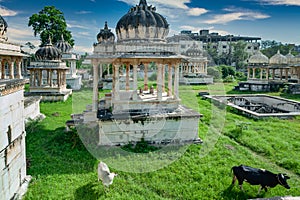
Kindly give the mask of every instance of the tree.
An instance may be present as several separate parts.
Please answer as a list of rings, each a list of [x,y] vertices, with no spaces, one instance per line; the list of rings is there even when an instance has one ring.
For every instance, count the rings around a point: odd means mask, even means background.
[[[222,72],[215,66],[213,67],[208,67],[207,70],[207,74],[211,76],[213,76],[214,80],[220,80],[222,77]]]
[[[233,49],[233,52],[231,54],[232,56],[231,61],[236,63],[235,64],[236,68],[239,69],[243,68],[245,65],[245,61],[248,57],[248,52],[247,54],[246,49],[247,43],[244,41],[239,41],[235,43],[232,43],[231,45]]]
[[[280,50],[280,53],[284,55],[288,54],[291,51],[292,54],[297,55],[297,53],[298,52],[294,51],[294,45],[288,44],[282,44],[281,42],[277,42],[273,40],[273,41],[268,40],[260,42],[262,43],[262,48],[261,52],[265,55],[270,58],[277,53],[278,50]]]
[[[218,68],[220,69],[218,70],[222,72],[222,79],[224,79],[229,76],[233,76],[234,78],[235,74],[235,70],[234,67],[225,65],[220,65]]]
[[[40,35],[41,45],[42,46],[46,44],[47,44],[49,37],[51,37],[53,43],[55,43],[61,39],[61,35],[65,36],[64,37],[65,42],[66,41],[72,46],[74,45],[74,41],[72,38],[71,32],[67,30],[67,26],[63,13],[57,9],[53,6],[46,6],[37,14],[33,14],[29,19],[29,21],[28,26],[32,26],[32,27],[34,31],[34,36]]]

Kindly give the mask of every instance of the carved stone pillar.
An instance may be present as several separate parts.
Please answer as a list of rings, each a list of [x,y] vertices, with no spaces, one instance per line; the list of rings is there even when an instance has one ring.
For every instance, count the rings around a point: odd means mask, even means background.
[[[50,71],[51,70],[47,69],[47,85],[50,86]]]
[[[100,64],[99,73],[99,80],[102,80],[103,68],[103,64]]]
[[[57,70],[57,86],[60,87],[61,85],[61,71],[59,70]]]
[[[96,62],[92,62],[93,64],[93,99],[92,110],[93,112],[97,112],[98,110],[98,99],[99,101],[98,86],[99,77],[98,74],[99,76],[98,69],[98,63]]]
[[[269,80],[269,68],[267,68],[266,71],[266,80]]]
[[[262,80],[263,76],[263,68],[260,68],[260,80]]]
[[[114,86],[113,95],[114,100],[118,100],[120,99],[119,92],[120,88],[119,87],[119,71],[120,65],[116,65],[114,66],[113,67],[113,77],[114,81],[113,82]]]
[[[32,86],[35,87],[36,85],[36,71],[34,68],[32,71],[32,79],[33,83],[32,81]]]
[[[14,62],[16,61],[12,60],[11,59],[9,66],[9,77],[10,79],[14,79]]]
[[[172,64],[169,64],[168,67],[168,96],[170,96],[171,97],[173,92],[172,79]]]
[[[160,102],[162,99],[162,91],[163,93],[162,87],[162,83],[163,81],[162,76],[162,72],[163,64],[158,64],[157,75],[157,97]]]
[[[64,69],[62,73],[63,73],[63,78],[62,83],[63,81],[62,85],[64,85],[64,89],[65,89],[67,84],[66,83],[66,72]]]
[[[250,68],[248,66],[247,71],[248,71],[247,75],[247,79],[250,79]]]
[[[130,76],[129,78],[130,72],[130,66],[128,63],[126,66],[126,91],[129,91],[130,89],[130,84],[129,80]]]
[[[165,65],[163,65],[162,70],[162,91],[165,92]]]
[[[137,78],[137,67],[139,67],[135,64],[134,63],[133,70],[133,100],[137,100],[137,91],[138,87]]]
[[[49,74],[50,84],[49,83],[50,87],[53,87],[53,80],[52,76],[53,72],[52,70],[49,70]]]
[[[174,91],[175,99],[179,99],[179,65],[175,65],[175,70],[174,85]]]
[[[148,89],[148,63],[145,63],[144,66],[144,91],[147,91]]]
[[[275,80],[275,69],[272,69],[272,77],[273,75],[272,79]]]
[[[37,71],[39,72],[39,77],[38,75],[39,82],[38,80],[39,84],[38,86],[41,87],[42,85],[42,70]]]
[[[22,76],[22,65],[21,58],[19,61],[18,59],[16,63],[17,65],[17,73],[16,78],[20,79],[24,78]]]
[[[252,74],[252,78],[255,79],[255,74],[256,68],[253,68]]]

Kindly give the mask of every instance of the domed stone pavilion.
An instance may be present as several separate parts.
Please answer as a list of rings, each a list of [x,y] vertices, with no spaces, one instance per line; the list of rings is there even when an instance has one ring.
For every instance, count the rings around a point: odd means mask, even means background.
[[[107,22],[97,36],[97,43],[94,44],[93,54],[89,58],[93,66],[93,103],[90,110],[84,111],[84,123],[99,126],[99,145],[121,145],[143,140],[155,143],[181,143],[199,141],[198,132],[198,125],[200,114],[182,105],[179,94],[179,84],[180,66],[184,63],[188,63],[187,57],[182,55],[177,54],[179,48],[179,44],[170,44],[166,42],[166,37],[169,31],[169,25],[167,21],[163,16],[156,12],[156,8],[147,4],[146,0],[140,0],[139,4],[131,8],[116,24],[116,37],[108,27]],[[104,74],[109,75],[111,74],[112,88],[111,92],[106,94],[104,98],[100,100],[98,92],[99,83],[102,79]],[[156,74],[156,80],[149,85],[149,80],[150,72]],[[144,80],[138,82],[138,78]]]
[[[183,53],[187,58],[187,62],[183,63],[182,65],[180,83],[188,85],[205,84],[212,84],[213,82],[213,77],[208,75],[207,74],[208,61],[207,57],[203,56],[203,51],[202,51],[195,42],[187,51]]]
[[[31,66],[27,68],[30,72],[30,84],[29,93],[25,95],[34,96],[42,96],[42,101],[65,101],[72,92],[72,90],[66,88],[66,73],[69,69],[66,65],[66,63],[61,61],[62,55],[61,50],[56,47],[52,45],[50,37],[49,42],[44,46],[38,49],[35,54],[37,61],[31,62]]]
[[[67,71],[66,76],[66,83],[71,89],[76,90],[80,90],[82,83],[81,78],[82,77],[77,75],[76,62],[78,59],[79,61],[79,56],[76,54],[72,52],[72,46],[66,41],[64,39],[63,35],[62,35],[60,40],[55,44],[56,48],[58,48],[61,52],[61,60],[64,62],[68,63],[69,70]]]
[[[279,49],[276,54],[271,57],[270,59],[259,51],[258,51],[248,59],[248,63],[247,70],[248,70],[247,77],[247,82],[240,82],[238,86],[235,87],[236,90],[259,91],[277,91],[285,85],[283,84],[288,84],[293,87],[297,87],[297,91],[292,93],[300,93],[300,86],[298,86],[300,82],[300,71],[299,62],[295,56],[290,53],[285,56],[281,54]]]

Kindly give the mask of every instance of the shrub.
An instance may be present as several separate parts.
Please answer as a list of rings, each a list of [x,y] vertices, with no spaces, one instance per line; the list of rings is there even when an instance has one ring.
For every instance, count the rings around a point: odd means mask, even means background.
[[[219,71],[217,67],[208,67],[207,71],[208,75],[214,76],[212,77],[215,79],[221,79],[222,75],[222,72]]]

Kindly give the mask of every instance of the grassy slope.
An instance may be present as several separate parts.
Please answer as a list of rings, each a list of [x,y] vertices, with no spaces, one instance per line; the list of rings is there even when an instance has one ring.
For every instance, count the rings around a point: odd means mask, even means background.
[[[299,186],[300,182],[300,161],[297,156],[300,152],[300,145],[299,118],[292,120],[269,119],[261,121],[257,121],[243,117],[227,111],[224,128],[216,143],[206,156],[201,156],[207,145],[191,145],[182,157],[163,169],[148,173],[128,173],[114,170],[119,174],[110,188],[109,192],[105,192],[102,185],[97,182],[97,160],[90,155],[73,132],[64,133],[64,124],[72,112],[72,100],[70,99],[65,103],[41,103],[41,111],[48,117],[38,124],[32,124],[27,130],[27,156],[32,163],[27,173],[33,176],[33,180],[26,195],[25,199],[244,199],[256,197],[258,186],[251,186],[246,183],[244,185],[245,193],[241,192],[237,186],[231,189],[230,185],[232,177],[230,169],[234,165],[245,164],[257,167],[269,169],[274,172],[285,172],[291,176],[290,185],[292,189],[288,190],[278,186],[260,195],[265,197],[280,196],[300,196]],[[206,141],[209,137],[208,131],[216,113],[210,111],[215,108],[207,101],[194,97],[199,90],[208,90],[207,86],[195,86],[191,88],[181,87],[181,97],[183,102],[190,107],[197,109],[204,115],[199,124],[199,136]],[[73,94],[73,102],[76,112],[84,109],[84,98],[89,99],[91,93],[87,91]],[[248,129],[237,132],[236,121],[249,122]],[[209,92],[214,93],[222,93],[222,88],[218,86],[209,86]],[[225,85],[225,90],[228,91],[232,88],[233,84]]]

